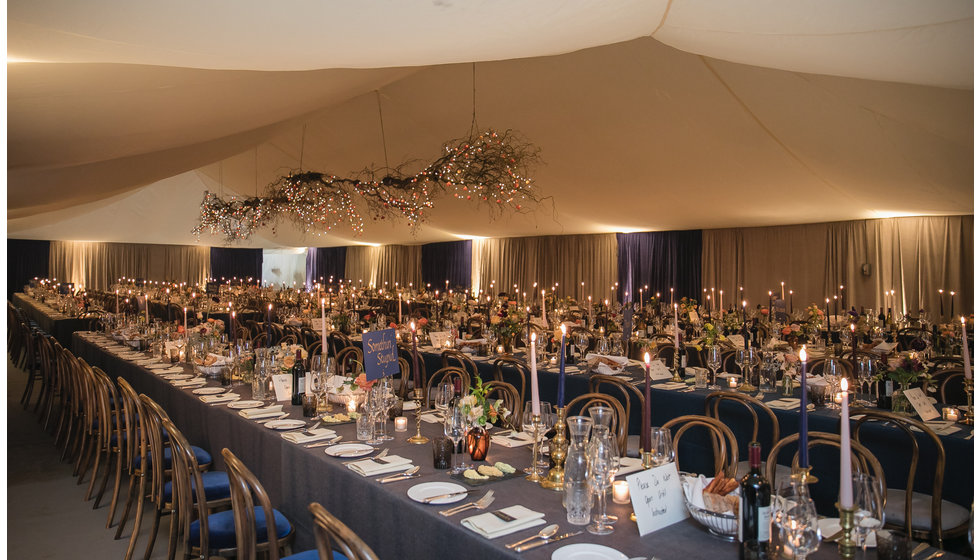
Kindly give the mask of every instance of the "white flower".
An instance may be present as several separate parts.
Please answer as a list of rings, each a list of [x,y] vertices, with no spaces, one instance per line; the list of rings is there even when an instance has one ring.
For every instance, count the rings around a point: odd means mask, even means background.
[[[468,416],[471,421],[475,421],[479,419],[479,418],[483,416],[483,406],[474,406],[470,408]]]
[[[476,405],[477,401],[475,395],[467,395],[460,399],[459,404],[462,406],[472,406]]]

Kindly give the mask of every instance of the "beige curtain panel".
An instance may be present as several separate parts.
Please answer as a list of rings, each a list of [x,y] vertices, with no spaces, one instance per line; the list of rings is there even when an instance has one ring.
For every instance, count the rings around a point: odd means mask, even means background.
[[[387,281],[389,287],[394,287],[395,282],[407,284],[412,282],[417,288],[421,283],[421,246],[388,245],[378,247],[366,246],[351,246],[347,248],[345,267],[345,277],[356,282],[363,280],[365,286],[383,287]]]
[[[49,263],[50,276],[67,280],[87,289],[106,290],[121,277],[142,278],[149,280],[197,283],[204,282],[210,273],[210,247],[195,246],[107,243],[68,241],[52,241],[50,246]]]
[[[937,318],[939,309],[939,289],[956,292],[956,313],[965,313],[973,307],[973,216],[939,216],[879,219],[791,226],[705,230],[702,236],[702,282],[704,287],[724,289],[726,301],[734,303],[739,297],[729,299],[728,293],[738,294],[741,286],[750,305],[767,304],[769,289],[778,295],[781,282],[785,282],[787,300],[792,289],[795,309],[813,302],[823,306],[827,297],[831,298],[844,286],[843,298],[847,305],[885,307],[885,291],[895,290],[894,305],[898,311],[916,313],[923,308]],[[948,317],[950,300],[947,294],[944,305]]]
[[[612,296],[610,289],[617,281],[618,250],[616,234],[599,234],[474,240],[472,251],[472,277],[473,289],[488,291],[492,282],[495,292],[514,292],[515,284],[519,293],[527,293],[530,301],[534,283],[538,283],[536,295],[540,299],[540,291],[544,285],[549,290],[557,282],[559,295],[576,297],[592,295],[595,302]]]

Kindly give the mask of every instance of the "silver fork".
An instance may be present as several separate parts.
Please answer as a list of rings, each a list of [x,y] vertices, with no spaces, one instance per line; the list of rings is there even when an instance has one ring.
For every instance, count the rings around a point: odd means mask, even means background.
[[[448,517],[469,509],[478,509],[482,510],[488,507],[495,499],[493,490],[489,490],[483,497],[476,501],[438,512],[442,515]]]
[[[348,465],[359,461],[373,459],[377,459],[385,457],[389,453],[389,449],[385,448],[378,454],[371,457],[363,457],[351,460],[345,461],[341,464]]]

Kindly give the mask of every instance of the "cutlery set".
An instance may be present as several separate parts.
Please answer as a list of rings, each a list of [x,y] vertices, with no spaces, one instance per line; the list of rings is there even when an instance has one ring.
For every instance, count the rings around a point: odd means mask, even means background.
[[[487,508],[495,500],[494,491],[490,489],[486,494],[477,501],[468,503],[445,510],[439,511],[439,514],[448,517],[469,509],[477,509],[482,510]]]

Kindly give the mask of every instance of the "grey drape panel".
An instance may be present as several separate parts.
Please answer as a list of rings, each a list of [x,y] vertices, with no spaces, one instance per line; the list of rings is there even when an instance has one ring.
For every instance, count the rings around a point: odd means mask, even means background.
[[[379,247],[361,246],[352,246],[347,248],[345,268],[345,278],[359,284],[362,279],[365,286],[374,285],[378,287],[383,287],[386,281],[391,288],[396,281],[402,284],[412,283],[417,287],[421,285],[421,246],[387,245]]]
[[[709,230],[703,231],[702,275],[704,287],[725,289],[725,302],[736,303],[738,286],[742,286],[751,305],[767,303],[769,289],[778,294],[781,280],[786,282],[786,291],[793,290],[795,308],[818,301],[823,306],[824,299],[835,294],[840,285],[845,285],[844,297],[846,305],[882,307],[885,290],[895,290],[898,311],[915,313],[921,308],[939,315],[939,289],[957,291],[956,313],[963,313],[973,309],[973,216],[940,216],[879,219],[807,225]],[[944,306],[949,314],[948,295]],[[868,265],[868,275],[863,272],[863,265]]]
[[[533,283],[538,282],[539,286],[537,294],[539,299],[541,286],[549,287],[559,283],[559,294],[578,298],[583,290],[580,283],[585,281],[584,296],[592,295],[595,301],[612,297],[615,293],[609,289],[617,282],[618,250],[616,234],[598,234],[473,240],[473,266],[472,279],[474,288],[487,291],[492,281],[496,292],[513,292],[515,283],[519,292],[527,292],[530,301]]]
[[[108,289],[119,277],[140,278],[151,280],[196,283],[205,281],[210,271],[210,252],[208,247],[169,245],[133,244],[63,241],[51,241],[49,261],[50,276],[67,280],[90,289]]]

